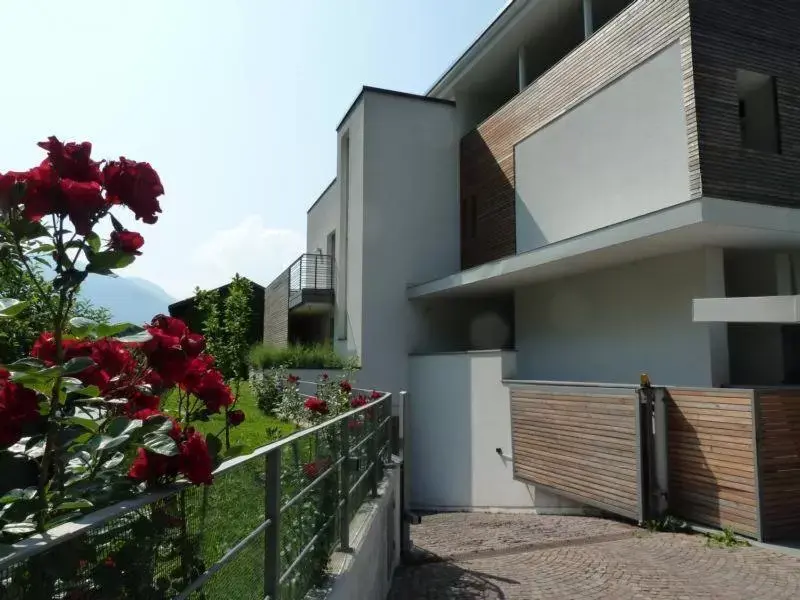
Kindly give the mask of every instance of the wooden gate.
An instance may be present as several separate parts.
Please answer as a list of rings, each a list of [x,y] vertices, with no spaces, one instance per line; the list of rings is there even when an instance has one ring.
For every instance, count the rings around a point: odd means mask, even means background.
[[[642,491],[644,474],[641,465],[641,409],[636,386],[613,387],[545,382],[509,382],[511,400],[512,442],[514,478],[587,505],[643,522],[645,518],[644,495]]]

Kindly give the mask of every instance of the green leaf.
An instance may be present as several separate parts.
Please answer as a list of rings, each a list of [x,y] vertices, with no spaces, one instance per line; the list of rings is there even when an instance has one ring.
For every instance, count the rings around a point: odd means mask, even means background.
[[[0,318],[10,318],[15,316],[28,306],[29,302],[8,298],[0,299]]]
[[[106,436],[102,436],[101,440],[97,448],[98,451],[103,450],[108,450],[119,446],[125,443],[129,440],[130,435],[122,435],[114,437]]]
[[[7,491],[0,499],[0,504],[6,505],[11,504],[20,500],[29,500],[34,498],[37,492],[35,486],[23,489],[17,488]]]
[[[108,269],[117,269],[125,267],[131,264],[135,259],[135,254],[116,251],[105,251],[103,252],[97,252],[92,255],[87,269],[92,272],[96,272]]]
[[[125,459],[125,455],[121,452],[117,452],[108,460],[102,465],[102,469],[112,469],[120,465]]]
[[[24,372],[37,371],[44,369],[46,365],[41,361],[34,358],[24,358],[13,363],[7,366],[10,371],[24,373]]]
[[[19,523],[9,523],[4,526],[2,530],[4,534],[5,533],[12,535],[24,535],[32,533],[37,529],[34,524],[30,522],[21,522]]]
[[[179,451],[176,442],[171,438],[169,436],[162,433],[150,433],[145,436],[142,445],[148,450],[157,454],[168,456],[173,456],[177,455]]]
[[[123,416],[120,416],[113,419],[108,425],[106,429],[107,434],[114,437],[125,435],[129,435],[134,431],[142,427],[143,423],[141,419],[129,419]]]
[[[212,458],[218,456],[222,448],[222,443],[216,435],[212,434],[206,434],[206,441],[208,448],[209,453]]]
[[[148,341],[152,339],[152,336],[146,331],[141,331],[141,332],[134,334],[116,338],[121,342],[126,343],[143,343]]]
[[[91,386],[82,387],[71,391],[84,397],[89,398],[97,398],[100,394],[100,389],[94,385],[89,385]]]
[[[32,253],[47,253],[55,251],[57,247],[53,246],[55,245],[42,243],[36,246],[32,251]]]
[[[113,226],[116,232],[120,232],[125,230],[123,226],[113,214],[109,213],[109,216],[111,220]]]
[[[128,331],[135,332],[139,332],[143,331],[141,327],[136,326],[130,323],[116,323],[114,324],[104,325],[102,324],[98,325],[96,330],[98,337],[114,337],[121,333]]]
[[[86,237],[86,241],[92,251],[96,253],[99,252],[101,244],[101,240],[98,234],[94,232],[90,232]]]
[[[75,317],[69,320],[70,331],[74,335],[80,338],[89,336],[94,333],[98,325],[95,321],[82,317]]]
[[[76,357],[66,362],[63,367],[63,374],[67,375],[79,373],[96,364],[94,362],[90,357]]]
[[[76,417],[71,417],[67,419],[67,423],[78,426],[84,429],[93,433],[97,433],[99,430],[99,424],[95,421],[88,419]]]
[[[83,499],[78,499],[70,501],[64,502],[56,506],[55,509],[56,511],[77,510],[91,508],[94,506],[89,500]]]

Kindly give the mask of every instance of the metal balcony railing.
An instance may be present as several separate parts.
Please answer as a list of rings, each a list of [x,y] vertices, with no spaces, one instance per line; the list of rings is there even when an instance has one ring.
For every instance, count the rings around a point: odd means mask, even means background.
[[[331,297],[334,289],[334,256],[319,254],[302,254],[289,268],[289,308],[296,306],[304,301],[304,292],[321,292]]]

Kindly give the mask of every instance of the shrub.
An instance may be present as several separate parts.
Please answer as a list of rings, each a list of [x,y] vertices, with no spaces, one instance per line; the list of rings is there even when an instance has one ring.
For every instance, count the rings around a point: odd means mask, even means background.
[[[336,354],[331,346],[326,344],[306,345],[292,345],[285,347],[280,347],[265,344],[252,347],[250,353],[250,364],[256,368],[265,369],[284,367],[291,369],[357,369],[359,365],[357,358],[343,358]]]

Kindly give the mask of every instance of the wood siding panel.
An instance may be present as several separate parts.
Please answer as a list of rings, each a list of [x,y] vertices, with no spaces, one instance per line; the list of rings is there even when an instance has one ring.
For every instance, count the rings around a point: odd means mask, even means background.
[[[800,5],[796,2],[757,2],[753,0],[691,0],[691,37],[701,172],[704,195],[743,201],[795,206],[800,204],[800,35]],[[736,76],[738,68],[776,77],[777,95],[782,153],[776,154],[746,149],[741,144]]]
[[[462,270],[516,253],[514,145],[570,110],[676,41],[680,41],[684,74],[684,98],[686,110],[691,197],[701,196],[699,155],[695,114],[692,46],[689,28],[689,0],[637,0],[485,121],[462,139],[460,150],[461,252]]]
[[[289,274],[288,270],[279,275],[267,288],[264,297],[264,343],[284,348],[288,342],[288,305],[289,283]]]
[[[687,520],[719,528],[730,526],[742,534],[754,537],[758,536],[756,463],[753,445],[753,391],[728,389],[690,389],[668,388],[668,420],[669,502],[671,511]]]
[[[760,484],[762,495],[762,531],[765,539],[797,538],[800,532],[800,390],[772,390],[758,392],[759,409],[759,452]]]
[[[523,481],[548,487],[591,505],[606,507],[631,518],[637,518],[639,514],[635,391],[603,388],[558,388],[533,385],[511,389],[512,449],[514,460],[514,477]]]

